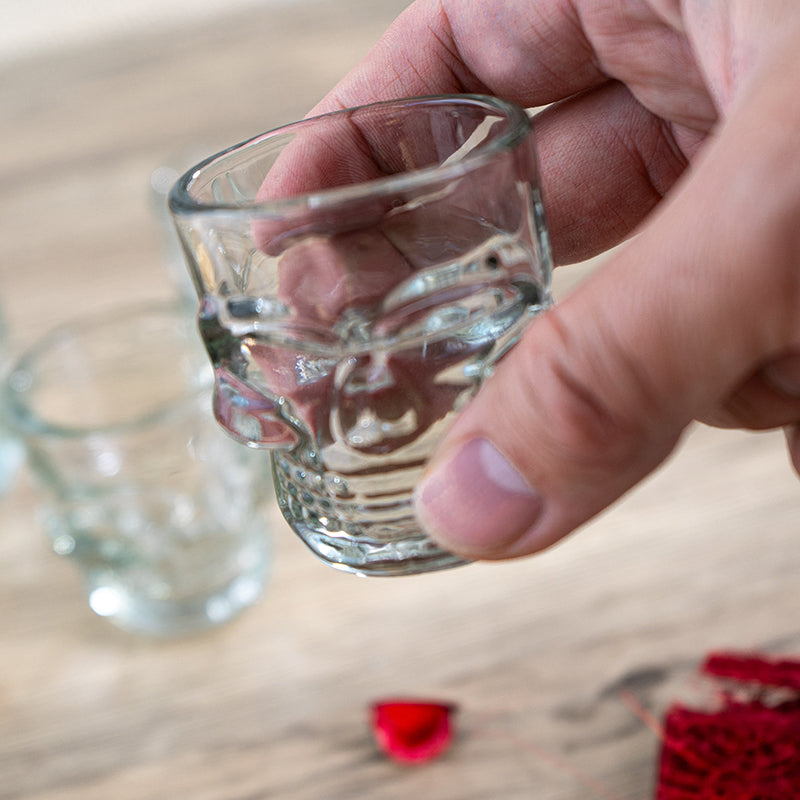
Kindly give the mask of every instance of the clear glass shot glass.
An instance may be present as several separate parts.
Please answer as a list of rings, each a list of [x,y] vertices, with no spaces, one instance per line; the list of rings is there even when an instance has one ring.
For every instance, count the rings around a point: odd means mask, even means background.
[[[5,389],[6,408],[26,447],[29,464],[41,492],[40,512],[46,534],[56,554],[70,558],[83,576],[91,609],[123,629],[158,636],[186,635],[227,621],[261,597],[269,560],[270,546],[265,503],[274,497],[270,475],[262,460],[225,436],[207,412],[213,375],[197,338],[194,318],[172,304],[133,307],[61,326],[31,345],[13,365]]]
[[[530,119],[524,110],[494,97],[461,95],[403,99],[349,109],[289,124],[214,155],[187,172],[170,191],[169,204],[200,300],[199,327],[215,370],[214,414],[233,437],[252,447],[271,450],[276,494],[286,520],[313,552],[334,567],[364,575],[404,575],[455,566],[463,560],[437,547],[424,533],[413,513],[412,492],[430,455],[450,423],[537,313],[550,306],[551,262]]]

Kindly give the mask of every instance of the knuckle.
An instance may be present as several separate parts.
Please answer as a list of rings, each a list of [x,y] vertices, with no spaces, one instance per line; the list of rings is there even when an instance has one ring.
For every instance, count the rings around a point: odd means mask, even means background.
[[[551,409],[552,417],[548,426],[548,434],[563,457],[584,469],[607,468],[608,463],[621,463],[630,461],[644,433],[641,425],[635,420],[623,415],[608,402],[597,383],[586,379],[581,373],[570,368],[568,363],[558,360],[551,365],[556,400]]]
[[[543,445],[549,452],[550,458],[571,465],[571,471],[586,473],[608,472],[610,466],[622,468],[640,466],[644,460],[650,461],[654,447],[663,458],[663,447],[657,442],[659,409],[648,379],[636,360],[626,355],[624,349],[608,335],[591,337],[591,347],[581,347],[567,325],[554,310],[550,321],[548,341],[538,343],[536,348],[528,348],[528,362],[523,368],[526,395],[541,408]]]

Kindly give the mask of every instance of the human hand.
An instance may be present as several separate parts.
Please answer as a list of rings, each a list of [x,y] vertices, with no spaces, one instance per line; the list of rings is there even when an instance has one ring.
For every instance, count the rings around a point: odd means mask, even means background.
[[[505,558],[532,553],[554,543],[622,495],[666,458],[692,420],[756,429],[786,426],[794,466],[800,469],[800,287],[798,265],[800,226],[800,9],[790,0],[755,5],[744,0],[628,0],[507,0],[477,4],[419,0],[402,15],[362,63],[314,111],[319,112],[391,97],[452,92],[482,92],[502,96],[526,107],[553,104],[537,118],[536,131],[555,257],[561,264],[580,260],[637,233],[561,305],[538,319],[451,428],[417,491],[417,511],[428,532],[448,548],[473,558]]]

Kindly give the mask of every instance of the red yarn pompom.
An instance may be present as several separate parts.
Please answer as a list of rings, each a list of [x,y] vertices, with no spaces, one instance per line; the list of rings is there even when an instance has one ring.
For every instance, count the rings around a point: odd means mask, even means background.
[[[387,755],[398,762],[409,764],[420,764],[439,756],[449,745],[453,737],[452,716],[457,708],[453,704],[422,700],[393,699],[374,702],[371,707],[372,730],[378,744]]]
[[[726,683],[720,686],[721,708],[712,712],[675,705],[668,712],[665,723],[663,747],[659,767],[656,800],[787,800],[800,797],[800,662],[771,660],[752,655],[713,653],[704,663],[703,672]]]

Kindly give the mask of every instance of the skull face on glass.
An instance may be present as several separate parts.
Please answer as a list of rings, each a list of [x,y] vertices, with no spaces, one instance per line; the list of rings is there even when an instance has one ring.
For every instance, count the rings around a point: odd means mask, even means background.
[[[516,342],[532,316],[549,305],[550,256],[536,181],[537,174],[529,120],[521,109],[487,97],[458,96],[391,101],[306,120],[272,132],[209,159],[183,177],[172,191],[170,205],[201,300],[198,325],[215,369],[214,412],[219,423],[243,444],[271,450],[278,501],[289,524],[318,556],[341,569],[372,575],[408,574],[460,564],[459,558],[438,548],[418,526],[411,504],[412,491],[437,441],[503,354]]]

